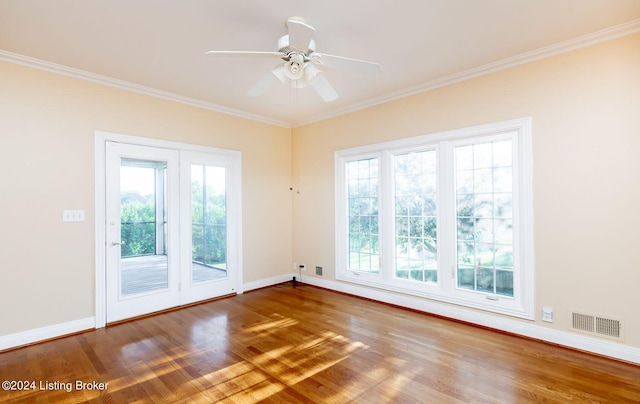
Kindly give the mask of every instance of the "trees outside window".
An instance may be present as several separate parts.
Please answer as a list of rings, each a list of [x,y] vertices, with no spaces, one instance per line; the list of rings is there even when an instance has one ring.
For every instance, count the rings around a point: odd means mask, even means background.
[[[143,196],[138,193],[126,192],[121,197],[121,239],[123,243],[121,247],[121,253],[122,257],[129,257],[156,254],[156,233],[155,210],[155,199],[153,195],[149,195]]]
[[[202,165],[191,165],[192,236],[192,261],[204,265],[224,269],[226,265],[227,237],[226,220],[227,216],[226,211],[225,168]]]

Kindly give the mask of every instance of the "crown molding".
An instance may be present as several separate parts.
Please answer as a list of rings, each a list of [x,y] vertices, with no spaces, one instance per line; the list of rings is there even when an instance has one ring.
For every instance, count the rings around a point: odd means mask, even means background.
[[[288,128],[292,127],[289,123],[231,108],[201,100],[153,88],[74,68],[11,52],[0,49],[0,61],[8,62],[73,78],[91,82],[127,91],[188,105],[242,118]]]
[[[640,31],[640,18],[632,21],[525,53],[480,66],[433,80],[359,103],[326,114],[318,115],[302,122],[291,123],[267,117],[193,98],[77,69],[14,53],[0,49],[0,60],[70,77],[179,103],[268,124],[288,128],[299,127],[350,113],[454,84],[514,67],[561,54],[636,33]]]
[[[299,127],[365,109],[371,107],[454,84],[514,67],[572,51],[640,32],[640,18],[626,23],[618,25],[565,41],[480,66],[433,80],[360,103],[327,114],[319,115],[302,123],[296,123],[293,127]]]

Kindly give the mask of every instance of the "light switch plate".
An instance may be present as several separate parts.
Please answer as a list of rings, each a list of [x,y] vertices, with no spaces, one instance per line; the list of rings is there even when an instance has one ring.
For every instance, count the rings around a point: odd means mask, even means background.
[[[85,214],[84,210],[63,210],[62,221],[65,222],[82,222],[86,219],[84,219],[84,214]]]

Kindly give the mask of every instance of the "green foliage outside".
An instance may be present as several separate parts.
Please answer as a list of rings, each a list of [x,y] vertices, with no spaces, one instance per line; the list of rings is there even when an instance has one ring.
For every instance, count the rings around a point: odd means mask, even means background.
[[[221,268],[226,268],[226,198],[224,192],[216,192],[212,187],[208,186],[203,190],[202,183],[198,181],[192,181],[192,261]]]
[[[143,255],[156,254],[156,243],[155,204],[154,195],[142,196],[137,193],[124,193],[121,197],[121,239],[123,243],[121,247],[121,257],[130,257]]]
[[[462,181],[458,184],[456,205],[457,219],[457,235],[458,287],[509,296],[513,296],[513,231],[511,179],[507,162],[493,171],[488,177],[489,185],[484,192],[474,192],[474,177],[472,172],[470,186]],[[425,282],[437,282],[437,250],[436,169],[435,151],[426,151],[394,155],[395,235],[395,273],[397,277]],[[347,162],[349,239],[349,269],[375,273],[379,272],[378,207],[378,162],[376,158]],[[504,156],[500,159],[493,157],[497,162],[506,161]]]
[[[512,241],[512,218],[504,219],[489,217],[483,217],[480,212],[486,211],[486,201],[469,204],[459,202],[468,195],[463,195],[458,202],[457,211],[458,244],[457,248],[458,264],[458,287],[509,296],[513,296],[513,246],[507,243]],[[501,211],[504,207],[494,202],[496,212]],[[496,235],[493,231],[503,228],[502,235]],[[495,244],[496,240],[505,242],[505,244]],[[488,210],[493,212],[494,207]]]
[[[435,191],[435,153],[430,151],[395,156],[395,215],[396,276],[426,282],[437,282],[437,233]],[[348,162],[349,233],[350,269],[377,272],[379,244],[378,235],[378,214],[377,161],[372,159]]]
[[[224,194],[216,193],[211,187],[207,188],[205,205],[205,196],[200,182],[194,181],[192,185],[192,260],[202,264],[224,268],[226,264],[226,203]],[[121,257],[130,257],[155,254],[164,254],[166,251],[156,251],[155,197],[152,195],[142,196],[137,193],[124,193],[121,198],[121,239],[123,243],[121,250]],[[156,229],[161,232],[165,229]]]

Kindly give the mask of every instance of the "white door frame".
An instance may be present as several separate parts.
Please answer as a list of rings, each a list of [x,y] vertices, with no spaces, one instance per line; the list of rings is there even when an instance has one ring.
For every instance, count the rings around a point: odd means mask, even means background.
[[[241,169],[241,152],[169,141],[96,131],[94,149],[94,162],[95,184],[94,192],[95,254],[95,312],[96,328],[102,328],[106,326],[106,199],[106,141],[187,151],[192,151],[222,156],[232,159],[231,169],[227,191],[235,196],[234,200],[241,203],[242,180]],[[236,293],[243,294],[242,235],[242,209],[238,208],[236,216],[228,218],[228,225],[238,230],[232,234],[237,247],[233,258],[237,264],[236,279]]]

